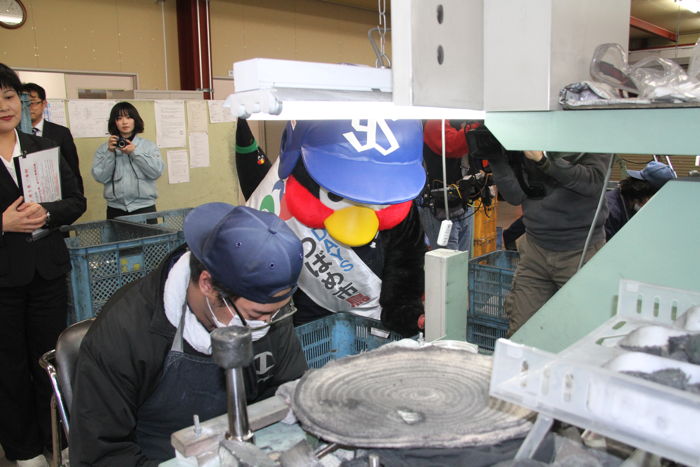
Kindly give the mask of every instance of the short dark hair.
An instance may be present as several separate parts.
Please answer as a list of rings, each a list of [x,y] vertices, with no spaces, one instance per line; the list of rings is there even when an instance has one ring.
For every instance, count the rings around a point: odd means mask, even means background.
[[[206,270],[206,268],[202,262],[198,260],[194,254],[190,253],[190,280],[197,283],[202,272]],[[226,290],[224,286],[217,280],[212,276],[212,284],[214,288],[220,295],[219,300],[221,301],[222,297],[226,297],[232,299],[238,298],[235,294],[231,292]]]
[[[120,102],[115,104],[111,110],[108,123],[108,132],[112,135],[120,135],[116,125],[116,121],[119,116],[128,116],[134,120],[134,130],[133,135],[134,135],[144,132],[144,123],[137,110],[130,102]]]
[[[15,71],[6,65],[0,62],[0,88],[11,88],[15,90],[19,96],[22,92],[22,86],[21,81]]]
[[[46,93],[44,88],[39,85],[35,83],[24,83],[23,86],[23,91],[27,93],[35,92],[42,101],[46,101]]]
[[[626,200],[642,200],[650,198],[659,190],[653,186],[648,182],[644,180],[640,180],[632,177],[627,177],[619,182],[620,192]]]

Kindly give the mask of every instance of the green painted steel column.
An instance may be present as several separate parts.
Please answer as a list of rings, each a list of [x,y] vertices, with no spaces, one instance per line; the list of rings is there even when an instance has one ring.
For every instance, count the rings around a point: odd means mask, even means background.
[[[559,352],[592,331],[616,313],[618,284],[620,278],[632,279],[661,286],[700,291],[700,178],[687,178],[669,182],[575,275],[512,337],[513,341],[521,343],[551,352]]]

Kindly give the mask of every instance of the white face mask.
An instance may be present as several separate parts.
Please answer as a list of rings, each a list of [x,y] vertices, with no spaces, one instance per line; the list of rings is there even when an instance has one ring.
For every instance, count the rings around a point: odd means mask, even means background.
[[[270,326],[266,322],[259,320],[246,320],[246,324],[245,326],[239,316],[231,310],[224,299],[223,302],[232,317],[228,324],[224,324],[216,318],[207,296],[205,294],[205,299],[211,315],[212,320],[217,328],[232,326],[249,327],[252,331],[252,341],[257,341],[267,334]]]

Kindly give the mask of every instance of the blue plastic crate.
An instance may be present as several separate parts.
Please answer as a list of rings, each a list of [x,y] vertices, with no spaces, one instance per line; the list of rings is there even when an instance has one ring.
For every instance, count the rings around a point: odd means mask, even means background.
[[[467,341],[474,344],[478,345],[480,352],[492,353],[495,347],[495,341],[499,338],[506,336],[508,328],[508,321],[503,319],[486,317],[480,317],[469,314],[467,325]]]
[[[184,220],[187,215],[193,208],[185,208],[181,209],[167,210],[149,213],[135,214],[117,217],[117,220],[141,224],[148,224],[150,227],[155,225],[161,227],[177,232],[182,244],[185,242],[183,230]]]
[[[515,270],[520,256],[516,251],[504,250],[499,250],[476,258],[469,262],[469,313],[478,317],[506,318],[503,306],[504,299],[511,289]]]
[[[386,329],[379,321],[348,313],[341,312],[296,327],[296,331],[300,341],[308,364],[310,368],[319,368],[332,360],[374,349],[390,342],[400,340],[402,336]]]
[[[508,327],[508,319],[504,310],[504,301],[511,289],[515,270],[520,256],[516,251],[504,250],[498,250],[473,259],[469,263],[469,304],[467,330],[467,341],[479,345],[480,349],[487,351],[493,351],[496,339],[506,335]]]
[[[72,268],[68,279],[69,295],[69,323],[80,321],[96,315],[114,292],[126,284],[144,276],[157,267],[164,257],[181,243],[176,232],[162,228],[114,220],[107,220],[70,225],[63,228],[70,235],[65,241],[69,251]]]

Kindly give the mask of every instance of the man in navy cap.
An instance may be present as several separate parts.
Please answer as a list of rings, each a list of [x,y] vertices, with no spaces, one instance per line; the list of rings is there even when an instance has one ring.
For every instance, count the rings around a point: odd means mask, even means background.
[[[279,384],[299,378],[308,369],[290,318],[295,310],[290,300],[297,287],[303,256],[301,243],[283,221],[273,214],[241,206],[236,207],[223,203],[209,203],[193,209],[183,222],[186,245],[173,252],[158,268],[146,277],[119,290],[102,310],[83,341],[75,373],[73,404],[71,408],[70,459],[72,465],[155,465],[176,455],[169,442],[172,433],[192,424],[194,414],[205,420],[226,413],[226,390],[223,370],[212,361],[210,332],[216,328],[231,325],[251,327],[255,362],[244,370],[248,403],[272,396]]]
[[[676,177],[674,170],[669,166],[657,161],[651,161],[641,170],[627,170],[628,177],[620,181],[618,188],[606,192],[606,200],[609,212],[605,225],[606,240],[610,240],[649,199],[668,181]]]

